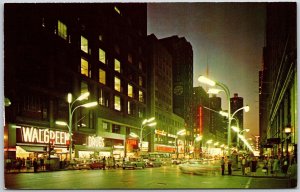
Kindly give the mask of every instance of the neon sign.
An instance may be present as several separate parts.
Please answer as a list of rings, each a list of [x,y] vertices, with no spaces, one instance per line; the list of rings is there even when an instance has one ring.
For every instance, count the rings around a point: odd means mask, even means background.
[[[48,130],[50,129],[40,129],[32,127],[21,127],[22,134],[21,132],[23,142],[34,143],[48,143],[51,141],[52,144],[57,144],[66,145],[67,141],[68,139],[69,141],[69,135],[67,132]]]
[[[89,136],[88,139],[88,146],[91,147],[103,147],[105,146],[104,142],[104,138],[97,136],[99,137]]]

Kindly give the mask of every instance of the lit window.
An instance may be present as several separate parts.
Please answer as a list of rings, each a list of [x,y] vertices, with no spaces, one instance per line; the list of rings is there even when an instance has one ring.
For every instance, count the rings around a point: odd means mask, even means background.
[[[85,75],[85,76],[89,77],[89,70],[88,67],[89,69],[88,62],[88,61],[82,58],[81,59],[81,74]]]
[[[106,56],[105,51],[99,48],[99,61],[100,61],[105,64],[106,64]]]
[[[103,84],[106,84],[106,72],[104,70],[100,69],[99,70],[99,82]]]
[[[128,62],[131,63],[132,63],[132,55],[130,54],[128,54]]]
[[[117,77],[114,78],[115,81],[114,84],[115,82],[114,86],[115,90],[120,92],[121,90],[121,82],[119,78]]]
[[[133,97],[133,89],[132,85],[129,85],[128,83],[128,95],[129,97]]]
[[[85,37],[81,36],[81,50],[85,52],[86,53],[88,53],[88,41]]]
[[[142,70],[142,62],[139,62],[139,70],[143,71]]]
[[[139,86],[143,86],[143,80],[142,76],[139,76]]]
[[[119,72],[120,74],[121,70],[121,66],[119,65],[121,65],[119,60],[115,59],[114,62],[114,67],[115,71]]]
[[[139,100],[140,102],[144,102],[144,98],[143,93],[142,91],[139,91]]]
[[[128,101],[128,114],[131,114],[131,108],[130,101]]]
[[[121,14],[121,13],[119,9],[115,6],[114,9],[120,16]]]
[[[67,26],[65,24],[58,20],[58,35],[64,39],[66,40],[67,38]]]
[[[120,111],[121,111],[121,104],[120,97],[119,96],[115,96],[114,99],[114,109]]]

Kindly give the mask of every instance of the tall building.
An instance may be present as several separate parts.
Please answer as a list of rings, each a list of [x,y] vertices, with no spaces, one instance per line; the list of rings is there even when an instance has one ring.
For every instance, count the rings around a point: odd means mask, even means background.
[[[192,145],[193,141],[192,133],[193,129],[192,108],[191,101],[192,103],[193,85],[193,52],[191,44],[183,37],[173,36],[159,40],[167,49],[172,56],[173,64],[173,72],[172,70],[173,78],[173,109],[174,113],[184,118],[187,131],[186,140],[187,138],[187,145]]]
[[[260,121],[260,139],[261,145],[265,148],[261,152],[266,155],[290,156],[288,157],[297,156],[298,131],[297,108],[297,30],[296,24],[297,12],[297,6],[295,2],[287,2],[283,3],[267,3],[266,20],[266,43],[264,49],[264,61],[263,68],[260,75]]]
[[[173,113],[173,91],[172,87],[173,83],[172,78],[172,63],[173,59],[172,56],[156,37],[154,34],[149,35],[147,40],[148,70],[148,83],[147,108],[149,116],[154,117],[157,123],[154,131],[148,130],[149,134],[148,135],[149,147],[149,151],[160,152],[166,152],[171,154],[175,157],[183,158],[184,154],[184,150],[185,146],[184,142],[184,138],[178,138],[177,133],[180,130],[184,129],[184,119],[181,117]],[[177,149],[178,146],[182,146]]]
[[[234,120],[230,121],[232,122],[231,125],[234,125],[238,127],[241,132],[244,128],[243,123],[244,117],[243,119],[244,110],[236,111],[240,109],[244,106],[243,102],[243,98],[238,96],[238,94],[236,93],[234,93],[234,97],[230,98],[231,113],[234,114]],[[232,143],[236,143],[234,144],[237,145],[237,132],[231,131],[231,133]]]
[[[5,97],[11,101],[11,105],[5,108],[5,146],[7,158],[25,157],[46,157],[50,152],[61,159],[70,159],[68,152],[69,147],[74,148],[73,158],[85,158],[107,156],[123,157],[125,155],[134,155],[138,147],[138,140],[128,136],[130,132],[139,132],[142,120],[146,118],[147,72],[147,63],[144,50],[147,27],[147,9],[146,4],[116,4],[110,3],[92,4],[83,4],[4,4],[4,35],[5,39],[4,50]],[[54,124],[58,120],[68,122],[69,118],[68,112],[69,106],[67,99],[68,92],[73,95],[73,101],[80,95],[88,90],[90,94],[88,100],[74,102],[72,115],[73,141],[74,146],[70,146],[68,128]],[[89,101],[97,101],[98,105],[91,109],[78,106]]]
[[[227,144],[227,122],[226,118],[225,118],[218,113],[221,111],[222,111],[221,104],[221,97],[217,97],[217,96],[213,94],[210,98],[209,96],[209,106],[211,110],[209,111],[210,127],[210,132],[214,135],[213,138],[221,144]]]

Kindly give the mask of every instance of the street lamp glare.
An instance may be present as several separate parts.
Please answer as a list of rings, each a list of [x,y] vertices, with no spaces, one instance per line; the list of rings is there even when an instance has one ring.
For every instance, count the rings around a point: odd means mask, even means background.
[[[92,102],[81,105],[83,107],[88,108],[93,107],[99,104],[95,101],[96,102]]]
[[[138,138],[139,137],[136,133],[132,132],[129,134],[131,137]]]
[[[223,111],[220,111],[219,113],[221,116],[228,117],[228,113]]]
[[[178,130],[177,135],[185,135],[186,134],[186,130],[184,129],[179,131]]]
[[[72,94],[70,93],[68,93],[67,98],[68,103],[70,104],[72,101]]]
[[[249,112],[250,108],[247,104],[244,108],[245,113],[246,112]]]
[[[67,126],[68,124],[66,122],[62,121],[55,121],[55,124],[63,126]]]
[[[240,132],[239,128],[235,126],[231,126],[232,129],[236,132]]]
[[[158,122],[154,122],[147,125],[151,127],[156,125],[157,123]]]
[[[82,94],[76,99],[79,101],[81,101],[87,98],[90,94],[89,92],[86,92]]]
[[[206,92],[209,94],[217,94],[222,91],[224,90],[213,88],[208,88],[210,89]]]
[[[216,84],[216,82],[209,79],[204,76],[200,76],[198,79],[199,82],[202,83],[212,86],[215,86]]]

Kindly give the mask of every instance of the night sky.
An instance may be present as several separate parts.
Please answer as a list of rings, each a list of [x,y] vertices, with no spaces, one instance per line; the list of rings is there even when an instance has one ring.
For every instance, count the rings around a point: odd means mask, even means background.
[[[245,134],[247,138],[259,134],[259,128],[258,77],[258,72],[262,69],[263,61],[262,57],[265,38],[265,4],[257,2],[255,3],[196,3],[156,3],[148,4],[148,34],[155,34],[158,39],[175,35],[181,37],[185,37],[191,44],[193,48],[194,58],[194,87],[201,85],[206,89],[207,86],[200,84],[197,80],[200,75],[207,75],[208,70],[208,77],[227,85],[231,93],[231,98],[235,92],[244,99],[244,105],[250,105],[250,111],[244,114],[244,128],[249,128],[251,131]],[[222,97],[222,109],[227,110],[226,94],[222,92],[218,95]]]

